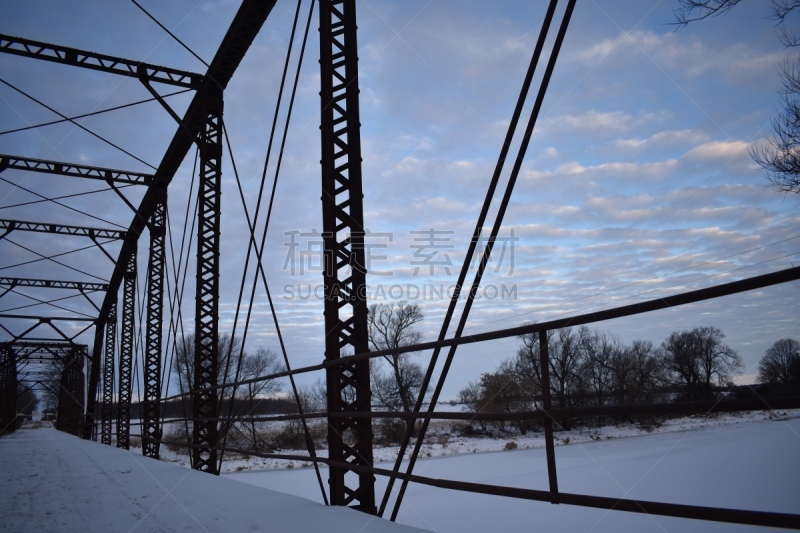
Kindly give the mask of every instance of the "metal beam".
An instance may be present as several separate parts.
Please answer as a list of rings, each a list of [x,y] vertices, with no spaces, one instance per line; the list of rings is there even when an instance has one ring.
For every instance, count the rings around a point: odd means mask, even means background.
[[[83,369],[83,357],[81,357],[80,348],[76,348],[70,356],[65,365],[61,376],[59,393],[57,429],[61,430],[76,436],[80,436],[83,422],[85,385]]]
[[[196,89],[201,86],[203,79],[201,74],[136,61],[33,40],[0,34],[0,52],[43,60],[136,78],[144,77],[151,82],[156,82],[185,88]]]
[[[182,121],[183,126],[177,128],[176,132],[154,176],[153,185],[146,192],[136,212],[121,248],[118,260],[109,282],[109,290],[101,307],[101,316],[108,314],[113,299],[111,294],[116,294],[122,284],[126,269],[125,260],[136,247],[136,241],[142,233],[156,208],[156,193],[159,187],[167,187],[173,178],[193,143],[197,142],[199,132],[204,128],[206,117],[202,88],[195,96],[187,109]],[[232,22],[205,76],[209,85],[224,91],[234,73],[274,6],[276,0],[244,0]]]
[[[326,335],[325,360],[332,361],[339,359],[344,349],[356,353],[368,350],[366,283],[362,190],[356,11],[356,0],[320,0],[319,5],[320,27],[322,196],[324,250],[325,322]],[[332,505],[351,505],[367,513],[375,514],[374,476],[364,472],[356,473],[356,486],[348,486],[346,474],[356,472],[342,465],[354,465],[372,468],[373,459],[371,418],[331,418],[329,422],[328,441],[329,457],[338,464],[329,469],[330,499]],[[371,397],[369,361],[361,361],[353,364],[328,367],[326,371],[328,412],[350,411],[367,412],[371,411]]]
[[[55,341],[16,341],[7,343],[14,352],[17,361],[34,362],[38,362],[58,360],[62,360],[66,358],[76,346],[82,346],[72,342]]]
[[[219,308],[219,268],[220,214],[223,100],[221,91],[204,91],[205,98],[206,122],[200,145],[200,175],[198,196],[197,255],[195,332],[194,375],[193,390],[198,391],[193,394],[193,431],[192,468],[215,474],[219,473],[217,448],[219,436],[216,419],[219,415],[219,394],[217,389],[202,390],[217,386],[219,366],[219,339],[218,330]]]
[[[109,183],[117,183],[135,185],[149,185],[153,180],[153,175],[149,174],[67,163],[47,160],[0,154],[0,172],[9,169],[21,170],[42,173],[99,180]]]
[[[88,440],[92,438],[95,427],[95,422],[97,415],[97,398],[99,390],[103,344],[104,338],[105,322],[108,316],[100,315],[95,323],[95,327],[93,343],[89,367],[89,377],[87,387],[85,413],[85,418],[82,427],[82,438]]]
[[[102,393],[101,416],[101,444],[111,445],[111,441],[113,410],[113,401],[115,366],[115,350],[117,323],[116,302],[114,302],[110,312],[106,321],[103,366]]]
[[[128,257],[123,262],[126,268],[122,310],[121,329],[122,327],[119,360],[119,371],[117,413],[117,446],[129,450],[130,430],[130,417],[132,390],[132,367],[134,347],[135,327],[135,305],[137,270],[136,250],[135,247]]]
[[[10,343],[2,343],[0,346],[0,435],[11,433],[16,429],[16,406],[17,370],[14,351],[11,347]]]
[[[13,230],[67,235],[82,236],[94,239],[100,238],[107,239],[125,239],[126,235],[125,231],[121,230],[98,228],[39,222],[22,221],[2,219],[0,222],[0,230],[6,230],[0,239]]]
[[[167,201],[167,194],[165,189],[157,196],[156,207],[149,224],[150,242],[147,276],[148,278],[146,304],[147,317],[143,371],[144,397],[142,403],[143,410],[142,421],[142,455],[158,459],[161,436],[159,416],[161,393],[161,371],[162,327],[165,263],[165,244]]]
[[[19,287],[36,287],[47,288],[70,289],[81,291],[106,291],[109,287],[108,283],[83,282],[77,281],[50,280],[40,279],[12,278],[0,277],[0,286]]]
[[[83,317],[47,317],[31,315],[20,315],[1,313],[0,318],[34,320],[38,321],[40,324],[45,323],[49,324],[55,321],[68,321],[93,322],[97,319],[93,318]]]

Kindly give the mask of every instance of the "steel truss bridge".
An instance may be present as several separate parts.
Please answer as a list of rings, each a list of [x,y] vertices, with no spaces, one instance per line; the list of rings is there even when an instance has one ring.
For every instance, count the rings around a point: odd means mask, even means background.
[[[764,409],[762,400],[554,409],[550,395],[547,338],[552,331],[718,298],[799,279],[800,267],[713,287],[594,313],[474,335],[464,335],[467,319],[501,225],[576,2],[550,2],[467,253],[437,339],[396,350],[370,351],[368,346],[364,212],[362,186],[356,10],[356,0],[320,0],[312,3],[308,23],[316,9],[319,25],[321,184],[324,251],[325,358],[318,364],[292,369],[280,336],[286,370],[246,381],[221,383],[219,343],[221,167],[227,141],[223,118],[226,88],[269,15],[275,0],[244,0],[205,73],[191,72],[9,35],[0,35],[0,53],[138,80],[177,124],[160,162],[149,174],[67,161],[41,160],[17,154],[0,154],[0,176],[22,171],[104,183],[128,205],[132,215],[127,229],[64,224],[45,220],[0,220],[0,242],[25,232],[86,241],[108,259],[96,281],[0,277],[0,297],[27,287],[70,292],[90,302],[95,314],[0,314],[0,399],[0,427],[4,434],[15,430],[18,387],[50,392],[58,398],[58,428],[78,436],[127,449],[130,445],[132,407],[139,409],[142,454],[158,459],[163,439],[163,406],[169,400],[188,399],[191,405],[189,440],[192,468],[218,475],[224,451],[245,451],[226,446],[220,396],[223,388],[289,377],[299,414],[257,418],[261,420],[300,420],[304,425],[308,456],[246,451],[264,457],[313,462],[324,500],[331,505],[352,506],[368,513],[396,517],[408,483],[562,504],[726,522],[800,528],[800,515],[685,505],[565,493],[559,490],[553,432],[553,420],[578,416],[683,413]],[[523,335],[539,335],[543,409],[525,413],[480,413],[485,420],[539,419],[545,427],[549,490],[533,490],[428,478],[413,472],[428,425],[433,419],[473,419],[477,413],[442,413],[434,410],[458,346]],[[168,193],[178,170],[193,148],[196,155],[197,184],[194,245],[196,250],[195,318],[191,389],[163,398],[165,369],[164,313],[167,277]],[[423,350],[433,351],[421,390],[431,392],[430,403],[424,406],[422,393],[412,413],[372,411],[369,360],[375,357]],[[408,429],[392,470],[373,466],[373,420],[400,417],[422,421],[416,437]],[[324,372],[327,389],[327,410],[316,413],[304,412],[292,377],[309,372]],[[305,421],[321,417],[328,421],[328,458],[317,457]],[[169,105],[164,87],[193,95],[182,117]],[[248,213],[249,247],[261,266],[264,250],[256,241],[254,222]],[[388,476],[390,485],[380,499],[375,498],[375,475]],[[145,287],[137,287],[139,255],[146,254]],[[770,399],[774,408],[800,406],[796,398]],[[513,167],[502,195],[500,176],[507,162]],[[474,257],[481,264],[471,282],[466,275]],[[494,222],[487,219],[494,199],[501,198]],[[138,206],[125,196],[128,189],[140,190]],[[133,388],[136,372],[143,388],[134,403]],[[521,112],[531,97],[535,103],[526,121]],[[93,332],[90,346],[75,340],[86,332]],[[509,154],[512,140],[522,135],[517,154]],[[532,84],[537,67],[545,69],[538,87]],[[481,230],[491,223],[489,241],[481,240]],[[135,343],[141,343],[142,364],[135,360]],[[318,464],[328,464],[327,488]],[[400,463],[409,448],[411,460],[404,469]],[[459,315],[456,303],[466,295],[466,302]],[[279,337],[278,320],[267,291]],[[258,267],[268,292],[264,268]]]

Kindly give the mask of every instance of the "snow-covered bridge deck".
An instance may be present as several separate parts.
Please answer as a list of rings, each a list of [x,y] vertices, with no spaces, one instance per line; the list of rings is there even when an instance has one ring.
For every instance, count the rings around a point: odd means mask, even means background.
[[[421,530],[396,524],[345,508],[324,506],[302,498],[198,472],[97,443],[82,440],[50,428],[21,430],[0,439],[0,531],[80,531],[84,532],[131,531],[153,532],[168,531],[266,531],[299,532],[321,531],[334,532],[405,532]]]

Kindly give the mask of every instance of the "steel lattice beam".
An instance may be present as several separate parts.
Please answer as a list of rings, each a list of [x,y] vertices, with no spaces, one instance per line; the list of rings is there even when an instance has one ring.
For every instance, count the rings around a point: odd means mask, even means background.
[[[202,75],[190,72],[92,52],[28,39],[0,34],[0,52],[43,60],[120,75],[186,88],[195,89],[199,88],[203,79]]]
[[[110,285],[106,283],[72,281],[52,280],[17,278],[10,278],[0,277],[0,286],[17,287],[36,287],[47,288],[70,289],[81,291],[106,291]]]
[[[219,467],[217,459],[219,402],[217,389],[199,391],[199,389],[217,386],[219,366],[218,342],[220,211],[222,145],[222,122],[223,104],[221,91],[205,90],[206,125],[202,133],[200,148],[200,170],[197,251],[194,382],[193,407],[194,411],[192,465],[194,469],[219,474]]]
[[[59,360],[64,359],[69,355],[75,344],[70,342],[52,342],[42,341],[38,342],[24,341],[16,341],[18,342],[7,343],[14,352],[18,361],[28,361],[33,359],[52,360]]]
[[[109,290],[101,308],[101,316],[108,313],[112,299],[110,294],[118,291],[123,282],[125,270],[125,260],[135,247],[138,236],[142,234],[155,209],[155,199],[157,187],[167,187],[172,180],[192,145],[197,142],[199,133],[204,127],[206,116],[203,103],[204,97],[201,90],[196,93],[172,139],[154,176],[153,186],[149,187],[137,209],[128,231],[128,237],[123,243],[115,269],[109,281]],[[208,69],[205,78],[214,86],[221,90],[226,88],[239,64],[273,8],[276,0],[244,0]]]
[[[86,356],[84,348],[76,346],[72,351],[64,367],[60,381],[57,423],[57,429],[77,436],[81,436],[84,410],[84,387],[83,356]]]
[[[89,440],[93,437],[93,433],[95,429],[95,421],[98,417],[99,413],[97,411],[98,406],[97,399],[101,373],[105,322],[108,317],[101,315],[95,323],[94,339],[91,359],[90,357],[88,388],[86,398],[86,417],[82,429],[82,438]]]
[[[16,406],[17,368],[15,360],[15,354],[10,343],[2,343],[0,346],[0,436],[12,432],[16,429]]]
[[[124,262],[126,269],[124,280],[121,331],[120,353],[119,358],[119,372],[117,410],[117,446],[129,450],[130,428],[130,419],[132,388],[132,368],[134,345],[134,336],[136,281],[137,274],[136,263],[136,252],[135,247],[133,251]]]
[[[0,154],[0,172],[9,169],[14,169],[65,176],[99,180],[109,183],[115,183],[137,185],[149,185],[153,180],[153,175],[149,174],[67,163],[16,156]]]
[[[165,267],[165,246],[167,195],[165,188],[157,197],[157,204],[149,225],[150,243],[148,267],[146,340],[143,376],[144,388],[142,430],[142,454],[149,457],[158,458],[161,435],[159,420],[159,404],[161,396],[161,366],[163,295],[163,290]]]
[[[0,230],[6,230],[0,238],[2,238],[13,230],[79,236],[88,237],[94,239],[125,239],[126,232],[121,230],[96,228],[58,224],[37,222],[9,220],[4,219],[0,221]]]
[[[113,410],[113,397],[114,387],[115,365],[116,331],[117,327],[116,301],[112,306],[105,325],[105,338],[103,368],[102,391],[101,420],[101,444],[111,445],[111,441]]]
[[[320,0],[320,23],[322,199],[323,217],[326,348],[325,355],[327,361],[338,359],[345,348],[357,353],[368,350],[368,339],[362,189],[357,45],[355,0]],[[326,373],[328,412],[348,411],[367,412],[371,410],[369,363],[365,361],[328,368]],[[329,457],[338,463],[372,467],[373,461],[371,420],[367,418],[330,418],[328,435]],[[357,473],[343,466],[330,466],[330,500],[333,505],[353,505],[362,511],[375,514],[374,478],[371,474]],[[348,444],[349,439],[356,439],[353,445]],[[353,485],[347,478],[356,478]]]

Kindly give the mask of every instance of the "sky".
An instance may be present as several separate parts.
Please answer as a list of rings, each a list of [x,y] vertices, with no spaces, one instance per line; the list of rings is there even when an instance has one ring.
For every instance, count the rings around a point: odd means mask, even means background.
[[[742,3],[727,14],[678,28],[674,25],[677,0],[605,2],[582,0],[577,5],[500,232],[500,240],[466,327],[469,334],[624,305],[784,269],[798,263],[800,251],[800,197],[775,192],[749,154],[772,134],[771,120],[780,106],[780,64],[793,56],[780,42],[766,3]],[[364,208],[368,240],[368,302],[386,304],[403,300],[418,304],[426,318],[416,326],[425,341],[436,338],[490,180],[544,16],[545,2],[426,0],[389,1],[358,1]],[[223,171],[220,330],[243,336],[249,309],[246,348],[280,349],[263,285],[255,282],[253,261],[244,273],[249,231],[242,196],[250,217],[254,216],[296,2],[278,2],[225,92],[225,123],[233,154],[226,151]],[[262,261],[292,368],[319,363],[325,357],[322,306],[318,36],[315,12],[298,82]],[[0,32],[196,72],[206,67],[130,2],[77,1],[68,3],[44,0],[6,5]],[[753,382],[759,357],[778,338],[799,338],[800,285],[786,284],[726,298],[595,325],[627,343],[640,338],[659,344],[672,332],[702,326],[718,326],[745,361],[741,382]],[[157,166],[177,126],[163,108],[152,102],[75,121],[126,151],[129,155],[68,122],[0,135],[0,153],[146,172]],[[138,80],[2,54],[0,62],[0,132],[60,119],[22,92],[71,117],[151,98]],[[0,173],[0,218],[127,229],[133,213],[103,182],[8,171]],[[16,232],[0,241],[0,276],[93,281],[109,278],[113,266],[103,253],[79,238]],[[194,251],[181,236],[191,233],[194,151],[189,152],[169,191],[170,241],[165,339],[193,328]],[[239,5],[230,0],[139,2],[204,61],[209,63]],[[442,397],[453,398],[463,386],[515,354],[518,338],[459,348]],[[2,313],[61,315],[96,312],[81,295],[21,289],[0,299]],[[300,44],[294,43],[287,88],[277,118],[277,138],[267,167],[265,197],[255,229],[260,241]],[[186,109],[191,93],[166,99],[180,116]],[[2,319],[11,332],[23,331],[31,323]],[[136,206],[143,192],[134,186],[122,192]],[[58,326],[76,334],[87,324],[60,322]],[[63,296],[58,309],[35,302]],[[41,202],[37,194],[63,197],[57,204]],[[300,36],[310,3],[300,6]],[[522,123],[528,120],[534,97],[529,95]],[[119,244],[110,242],[104,248],[115,258]],[[545,66],[543,60],[533,81],[536,90]],[[299,379],[305,385],[323,376],[316,373]],[[35,254],[66,254],[51,262]],[[140,273],[145,269],[147,254],[139,252]],[[490,210],[488,229],[497,211],[497,199]],[[503,189],[511,168],[508,163],[500,184]],[[428,352],[414,358],[427,367]],[[78,339],[91,344],[91,329]],[[510,151],[517,154],[521,130]],[[174,294],[186,293],[180,306]],[[159,86],[162,95],[176,89]]]

